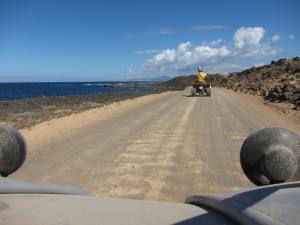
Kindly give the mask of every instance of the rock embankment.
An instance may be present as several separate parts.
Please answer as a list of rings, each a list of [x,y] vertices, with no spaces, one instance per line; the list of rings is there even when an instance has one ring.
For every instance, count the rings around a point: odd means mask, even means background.
[[[263,97],[267,100],[275,102],[288,102],[294,104],[296,110],[300,110],[300,57],[296,57],[292,59],[281,59],[277,61],[272,61],[271,64],[258,67],[253,67],[249,69],[245,70],[241,72],[231,73],[227,76],[219,77],[213,81],[214,85],[225,87],[237,91],[241,92],[255,95],[259,95]]]

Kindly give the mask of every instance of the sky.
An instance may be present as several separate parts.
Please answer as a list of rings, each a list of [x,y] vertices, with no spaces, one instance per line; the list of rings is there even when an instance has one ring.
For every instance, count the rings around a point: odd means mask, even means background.
[[[281,58],[290,58],[300,55],[300,47],[299,43],[300,35],[300,1],[286,0],[217,1],[161,0],[118,1],[66,0],[0,0],[0,82],[62,81],[104,81],[142,79],[150,79],[161,76],[167,76],[171,77],[195,73],[200,65],[207,73],[226,73],[240,70],[254,66],[259,66]]]

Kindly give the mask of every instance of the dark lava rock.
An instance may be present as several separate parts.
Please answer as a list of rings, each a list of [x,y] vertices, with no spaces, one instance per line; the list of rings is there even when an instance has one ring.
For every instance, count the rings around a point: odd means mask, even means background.
[[[29,99],[14,100],[10,100],[0,101],[0,121],[4,121],[12,124],[18,128],[27,128],[42,122],[52,119],[57,118],[75,113],[77,113],[94,108],[106,105],[111,103],[134,98],[142,96],[153,93],[160,93],[160,91],[153,89],[152,91],[146,92],[121,92],[107,93],[95,94],[72,96],[44,97]]]
[[[226,76],[221,76],[217,82],[211,82],[215,85],[232,89],[235,91],[263,96],[266,100],[282,102],[289,102],[294,104],[296,109],[299,110],[300,108],[299,104],[300,104],[299,96],[300,90],[300,57],[295,57],[292,59],[281,59],[277,61],[272,61],[271,64],[258,67],[253,67],[240,72],[235,73],[231,73]]]

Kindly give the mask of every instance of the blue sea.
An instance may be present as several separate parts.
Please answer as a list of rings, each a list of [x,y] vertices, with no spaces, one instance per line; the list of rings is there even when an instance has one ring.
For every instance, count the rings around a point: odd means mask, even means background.
[[[122,92],[131,92],[150,91],[150,88],[138,88],[122,87],[122,85],[129,84],[142,83],[146,82],[86,82],[36,82],[30,83],[29,81],[25,83],[0,83],[0,100],[22,99],[27,98],[32,98],[44,96],[57,96],[76,95],[80,95],[96,93]],[[112,87],[112,85],[116,85],[119,87]]]

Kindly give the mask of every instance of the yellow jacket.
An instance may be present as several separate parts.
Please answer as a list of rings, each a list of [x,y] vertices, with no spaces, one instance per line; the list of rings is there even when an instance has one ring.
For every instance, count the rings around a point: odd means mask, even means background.
[[[194,82],[199,83],[205,83],[205,79],[207,76],[207,74],[203,72],[199,72],[201,73],[196,74],[196,81]]]

